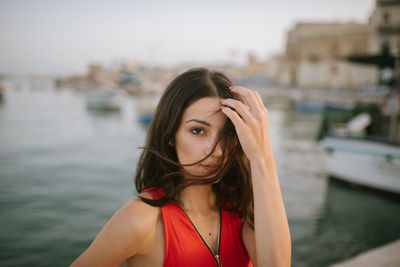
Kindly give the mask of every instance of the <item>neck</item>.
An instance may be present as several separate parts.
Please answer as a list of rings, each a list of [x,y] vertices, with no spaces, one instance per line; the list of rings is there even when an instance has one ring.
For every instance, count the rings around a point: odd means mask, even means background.
[[[209,185],[195,185],[184,188],[178,195],[178,200],[185,210],[191,212],[209,212],[215,210],[217,207],[216,200],[216,196],[212,189],[212,186],[208,184]]]

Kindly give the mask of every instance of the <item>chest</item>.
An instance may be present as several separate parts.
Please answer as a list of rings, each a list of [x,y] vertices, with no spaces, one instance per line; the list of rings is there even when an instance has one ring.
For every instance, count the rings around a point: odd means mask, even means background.
[[[174,212],[167,212],[163,214],[157,224],[154,234],[146,247],[146,252],[141,255],[137,255],[126,262],[128,267],[137,266],[172,266],[176,267],[183,266],[218,266],[218,262],[215,256],[216,254],[224,266],[247,266],[249,260],[240,237],[241,228],[236,222],[230,221],[229,216],[223,213],[215,218],[206,220],[195,216],[188,217],[185,213],[175,209]],[[218,247],[218,237],[220,238]]]
[[[183,209],[181,214],[172,214],[164,215],[165,223],[161,215],[156,226],[155,231],[150,240],[145,246],[144,253],[136,255],[126,261],[128,267],[137,266],[163,266],[165,261],[168,267],[171,262],[175,263],[171,266],[176,266],[177,257],[182,264],[178,266],[193,266],[192,261],[201,262],[205,255],[212,266],[216,264],[215,255],[218,255],[219,251],[220,228],[221,224],[220,219],[220,214],[218,213],[207,216],[203,216],[187,213]]]
[[[214,256],[219,254],[219,247],[221,224],[221,215],[220,211],[205,215],[206,214],[194,214],[190,212],[186,211],[182,209],[184,215],[183,221],[186,221],[185,225],[187,229],[186,233],[192,236],[194,243],[196,240],[198,245],[207,247]]]

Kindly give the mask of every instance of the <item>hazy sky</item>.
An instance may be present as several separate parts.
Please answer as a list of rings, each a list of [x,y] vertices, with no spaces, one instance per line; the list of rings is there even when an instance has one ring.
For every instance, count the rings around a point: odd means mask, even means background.
[[[6,72],[50,74],[69,74],[83,72],[89,62],[99,62],[106,65],[123,60],[137,60],[154,64],[172,65],[185,62],[202,63],[219,60],[227,60],[242,58],[250,51],[265,60],[270,55],[284,51],[287,31],[299,21],[324,22],[346,22],[353,21],[366,23],[374,7],[375,0],[266,0],[262,1],[248,0],[199,0],[195,1],[157,0],[130,1],[116,0],[0,0],[0,72]]]

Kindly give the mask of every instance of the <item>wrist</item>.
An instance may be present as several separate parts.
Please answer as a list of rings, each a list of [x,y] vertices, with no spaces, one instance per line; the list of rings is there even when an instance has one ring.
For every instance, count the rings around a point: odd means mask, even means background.
[[[275,163],[274,156],[271,150],[267,152],[265,152],[258,154],[254,154],[252,158],[249,159],[250,163],[250,165],[257,166],[270,166],[271,164],[274,165]]]

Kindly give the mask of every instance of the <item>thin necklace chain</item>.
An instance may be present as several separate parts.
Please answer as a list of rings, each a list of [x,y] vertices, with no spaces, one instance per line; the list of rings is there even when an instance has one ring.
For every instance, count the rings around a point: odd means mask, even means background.
[[[209,249],[212,254],[217,262],[217,266],[220,267],[222,266],[221,262],[219,258],[219,246],[220,240],[221,214],[221,209],[219,215],[220,216],[218,225],[217,236],[217,252],[215,253],[210,249],[204,239],[198,231],[196,227],[190,218],[187,211],[186,210],[180,202],[181,201],[175,200],[176,204],[181,208],[188,218],[191,223],[200,236],[203,241]]]

